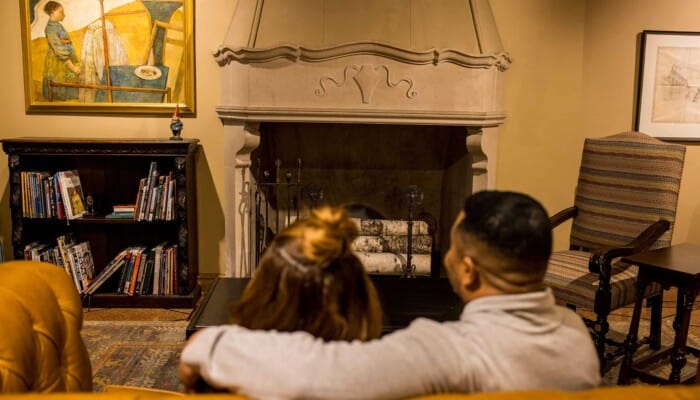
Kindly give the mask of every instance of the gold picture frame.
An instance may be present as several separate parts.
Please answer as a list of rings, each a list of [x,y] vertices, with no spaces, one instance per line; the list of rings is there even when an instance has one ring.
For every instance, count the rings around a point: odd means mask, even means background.
[[[108,114],[171,115],[177,106],[180,116],[195,116],[194,0],[20,0],[26,109],[27,113],[46,114]]]

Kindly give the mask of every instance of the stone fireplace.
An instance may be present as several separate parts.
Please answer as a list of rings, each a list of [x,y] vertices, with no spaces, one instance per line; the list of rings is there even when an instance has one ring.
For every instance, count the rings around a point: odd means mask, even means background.
[[[239,0],[225,41],[214,54],[221,68],[222,99],[216,111],[223,123],[225,142],[225,236],[227,276],[250,276],[252,269],[251,247],[256,237],[249,224],[254,213],[250,190],[254,185],[252,165],[259,158],[305,159],[305,177],[338,183],[336,188],[327,191],[335,204],[359,203],[371,207],[392,218],[401,218],[402,209],[396,205],[396,191],[407,184],[418,184],[426,192],[424,210],[437,220],[436,243],[442,252],[446,246],[446,233],[464,194],[494,186],[498,129],[505,117],[502,102],[504,72],[512,61],[503,50],[488,0]]]

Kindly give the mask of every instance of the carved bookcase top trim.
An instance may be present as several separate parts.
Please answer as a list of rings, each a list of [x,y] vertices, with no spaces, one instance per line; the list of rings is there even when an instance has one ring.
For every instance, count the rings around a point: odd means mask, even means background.
[[[28,137],[26,138],[6,139],[2,140],[3,151],[8,154],[29,155],[33,154],[72,155],[135,155],[180,155],[184,156],[195,153],[199,144],[199,139],[187,139],[179,141],[172,141],[165,139],[89,139],[67,138],[38,138]]]

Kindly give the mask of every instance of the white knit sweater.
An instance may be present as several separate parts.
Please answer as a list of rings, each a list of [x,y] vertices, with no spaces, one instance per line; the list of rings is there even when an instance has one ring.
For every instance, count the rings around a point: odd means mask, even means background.
[[[389,399],[443,392],[474,392],[537,389],[581,390],[597,386],[600,382],[599,363],[589,334],[580,317],[571,311],[555,304],[552,292],[548,290],[518,295],[501,295],[478,298],[466,305],[459,321],[440,323],[425,319],[417,319],[407,328],[370,342],[323,342],[304,332],[286,333],[254,331],[231,325],[207,328],[183,350],[182,361],[197,368],[210,384],[257,398],[274,399]]]

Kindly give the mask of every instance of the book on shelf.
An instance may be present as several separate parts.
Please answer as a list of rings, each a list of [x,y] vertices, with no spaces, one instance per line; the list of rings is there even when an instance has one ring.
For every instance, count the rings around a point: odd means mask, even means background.
[[[139,220],[140,211],[142,206],[142,202],[144,198],[144,194],[143,192],[146,182],[146,178],[141,178],[139,182],[139,186],[136,198],[134,212],[134,220]]]
[[[77,170],[69,170],[67,171],[61,171],[58,173],[65,212],[67,219],[74,219],[82,217],[86,212],[83,192],[79,176]]]
[[[125,294],[132,296],[134,295],[139,275],[141,272],[142,268],[145,264],[146,256],[144,253],[147,247],[141,247],[137,253],[134,259],[133,267],[131,268],[130,275],[128,279],[128,285],[125,289]]]
[[[145,178],[144,184],[140,191],[141,197],[140,197],[137,210],[138,212],[136,219],[140,221],[147,219],[151,198],[151,194],[158,178],[159,172],[157,166],[157,162],[153,161],[149,165],[149,169],[148,174]]]
[[[69,250],[75,262],[74,268],[79,272],[81,282],[81,293],[84,293],[87,288],[88,288],[94,279],[95,267],[89,242],[85,241],[77,244],[70,247]]]
[[[156,221],[160,220],[169,221],[174,220],[174,207],[176,188],[176,181],[171,171],[166,175],[160,175],[156,162],[151,162],[147,176],[143,178],[139,181],[139,187],[136,198],[134,215],[134,219],[138,221]]]
[[[85,291],[85,294],[90,295],[94,294],[101,286],[121,268],[125,265],[125,258],[127,253],[129,249],[127,248],[118,253],[96,277],[93,281]]]
[[[67,249],[76,243],[75,235],[72,233],[67,233],[56,238],[57,244],[58,249],[61,260],[61,264],[64,268],[67,274],[72,278],[74,277],[71,266],[68,262],[68,253]]]
[[[79,176],[77,170],[59,171],[53,174],[40,171],[21,171],[21,181],[22,216],[28,218],[42,218],[73,219],[81,217],[85,212],[85,202]]]
[[[113,212],[104,216],[106,217],[104,218],[111,219],[133,219],[134,217],[134,212]]]
[[[128,259],[128,262],[123,270],[120,278],[120,282],[118,290],[121,293],[125,294],[129,294],[132,280],[132,276],[134,272],[138,270],[141,256],[141,253],[146,250],[146,246],[134,246],[130,248]]]
[[[33,242],[25,245],[25,256],[29,259],[37,259],[46,256],[40,260],[50,262],[64,269],[72,279],[79,293],[87,295],[93,295],[112,277],[117,277],[117,272],[121,271],[116,282],[116,292],[129,296],[148,295],[173,295],[179,292],[177,255],[178,245],[166,242],[162,242],[152,248],[144,246],[131,246],[122,250],[97,274],[90,246],[88,241],[77,243],[73,232],[57,237],[55,245]]]
[[[58,219],[65,219],[65,208],[62,195],[60,181],[58,174],[59,173],[55,173],[51,176],[53,177],[54,191],[55,201],[56,215]]]
[[[113,212],[116,213],[134,213],[136,208],[135,204],[116,204],[118,205],[113,205]]]
[[[46,262],[58,265],[58,261],[55,256],[55,252],[54,250],[56,246],[51,244],[45,243],[33,242],[25,246],[24,251],[24,259],[29,260]]]

